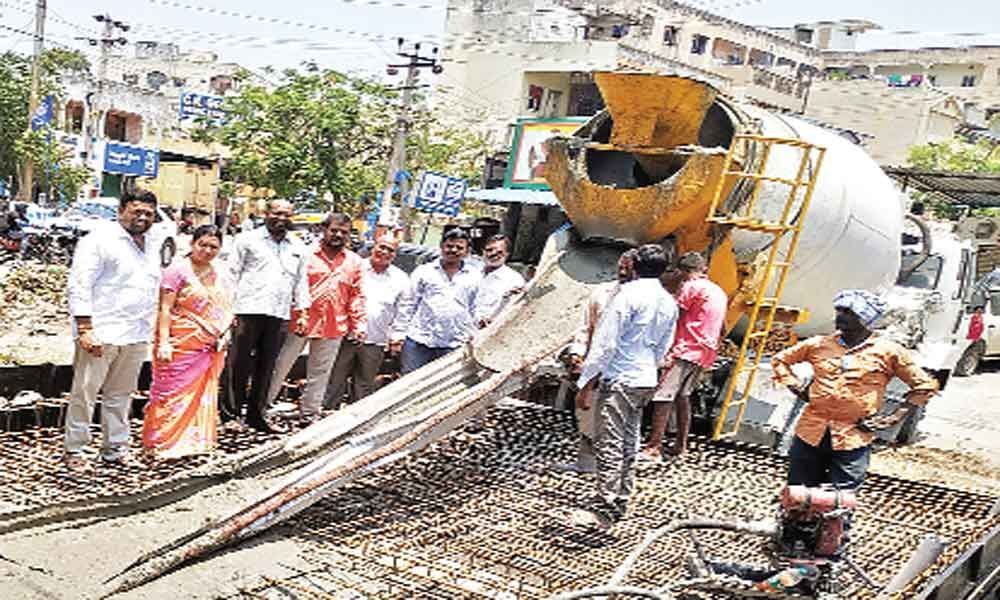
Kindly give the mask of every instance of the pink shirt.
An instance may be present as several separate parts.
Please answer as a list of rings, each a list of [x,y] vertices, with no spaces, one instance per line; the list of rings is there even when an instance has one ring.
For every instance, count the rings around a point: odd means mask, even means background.
[[[716,358],[728,302],[725,292],[702,274],[683,283],[677,297],[677,302],[681,314],[678,323],[675,341],[671,351],[671,357],[700,365],[703,368],[710,368]]]
[[[984,330],[984,323],[982,315],[977,314],[973,314],[970,320],[969,328],[967,338],[968,340],[977,341],[981,338]]]

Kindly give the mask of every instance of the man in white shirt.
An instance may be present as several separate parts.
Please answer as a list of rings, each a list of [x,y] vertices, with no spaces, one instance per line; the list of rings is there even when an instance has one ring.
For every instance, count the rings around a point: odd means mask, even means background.
[[[636,455],[642,410],[653,394],[658,384],[658,369],[673,341],[678,313],[677,304],[659,281],[667,265],[666,255],[662,247],[650,243],[639,248],[635,260],[636,280],[625,283],[606,309],[596,330],[578,381],[577,405],[585,409],[593,406],[597,416],[595,443],[597,470],[597,497],[589,511],[584,511],[584,523],[606,529],[625,516],[632,487],[632,466]]]
[[[405,297],[410,291],[410,282],[405,272],[392,264],[399,246],[397,239],[388,233],[376,238],[369,260],[364,261],[362,269],[362,286],[365,298],[367,317],[367,334],[363,343],[342,343],[327,390],[326,408],[338,409],[347,391],[347,379],[352,378],[351,401],[357,401],[373,392],[375,379],[392,342],[398,342],[395,354],[399,352],[398,346],[403,337],[393,341],[393,325]]]
[[[565,350],[570,366],[571,374],[578,376],[585,357],[589,351],[595,330],[606,308],[626,283],[635,279],[634,262],[637,251],[631,248],[622,254],[617,263],[617,282],[601,285],[592,292],[585,309],[582,322],[574,337],[572,344]],[[580,436],[576,461],[572,463],[554,465],[553,470],[586,473],[593,473],[596,469],[596,461],[594,449],[594,439],[597,420],[593,407],[583,408],[575,406],[575,415]]]
[[[102,224],[82,239],[76,248],[68,282],[69,307],[75,339],[74,375],[65,424],[65,460],[68,468],[79,472],[91,468],[81,454],[91,440],[90,427],[97,394],[103,391],[101,417],[103,441],[100,456],[106,462],[129,463],[129,416],[132,392],[136,391],[140,369],[147,356],[152,337],[161,271],[159,253],[147,234],[155,219],[157,200],[153,193],[143,190],[124,193],[119,201],[118,222]]]
[[[522,291],[525,285],[524,277],[506,264],[510,253],[510,239],[503,235],[495,235],[488,240],[484,248],[484,254],[485,260],[482,279],[477,290],[474,317],[479,328],[484,328],[501,312],[513,295]]]
[[[401,304],[394,336],[397,340],[405,336],[401,357],[401,371],[405,375],[460,347],[470,339],[475,329],[473,314],[475,299],[482,272],[470,265],[467,259],[470,244],[469,236],[464,230],[456,228],[445,233],[441,241],[441,259],[417,267],[411,275],[411,291]]]
[[[275,429],[265,421],[267,397],[277,358],[282,345],[286,328],[294,305],[301,312],[292,330],[302,336],[307,326],[308,310],[311,304],[306,268],[307,250],[302,244],[287,235],[293,212],[293,205],[284,199],[270,202],[264,221],[266,226],[236,235],[229,258],[231,271],[236,288],[234,310],[236,317],[234,341],[229,354],[227,395],[229,400],[225,410],[230,418],[238,418],[245,405],[247,425],[260,431],[269,432]],[[247,389],[252,380],[252,386],[248,396]]]

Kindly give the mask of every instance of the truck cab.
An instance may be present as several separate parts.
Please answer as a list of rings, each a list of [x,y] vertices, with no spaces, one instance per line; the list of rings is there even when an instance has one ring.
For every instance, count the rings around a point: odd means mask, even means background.
[[[951,375],[967,375],[962,370],[962,359],[967,347],[965,342],[966,330],[963,325],[967,320],[967,302],[973,288],[976,260],[975,246],[952,231],[951,223],[924,223],[912,217],[911,222],[918,223],[918,234],[904,236],[900,272],[895,285],[886,297],[889,308],[884,319],[883,333],[911,350],[918,364],[936,377],[943,389]]]

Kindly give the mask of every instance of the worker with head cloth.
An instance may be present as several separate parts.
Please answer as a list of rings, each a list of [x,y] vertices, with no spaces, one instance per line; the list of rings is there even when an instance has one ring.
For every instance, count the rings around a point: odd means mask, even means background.
[[[799,421],[789,453],[788,485],[816,486],[828,483],[842,489],[857,489],[862,483],[869,464],[871,444],[877,430],[888,428],[903,420],[915,406],[924,405],[938,389],[937,382],[914,363],[908,351],[898,344],[873,333],[872,329],[885,310],[885,303],[873,293],[863,290],[848,290],[838,293],[834,299],[836,332],[831,335],[813,337],[781,352],[772,359],[774,380],[808,402]],[[889,415],[878,415],[883,407],[887,384],[896,376],[910,387],[905,404]],[[799,363],[810,363],[815,375],[807,388],[793,373],[790,366]]]

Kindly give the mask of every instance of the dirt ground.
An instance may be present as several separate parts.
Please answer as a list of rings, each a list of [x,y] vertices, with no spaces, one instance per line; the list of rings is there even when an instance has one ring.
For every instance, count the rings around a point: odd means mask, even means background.
[[[73,349],[68,311],[65,295],[67,272],[66,267],[45,265],[40,263],[27,262],[0,264],[0,287],[3,291],[0,295],[0,365],[27,365],[47,363],[60,364],[71,364]]]

